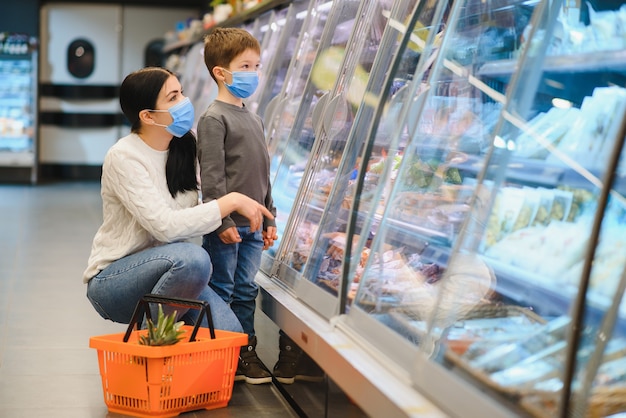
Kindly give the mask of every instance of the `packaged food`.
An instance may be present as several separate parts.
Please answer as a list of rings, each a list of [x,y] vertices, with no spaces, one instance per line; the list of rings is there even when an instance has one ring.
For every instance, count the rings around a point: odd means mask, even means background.
[[[523,213],[523,210],[526,200],[525,192],[522,188],[506,187],[500,190],[498,198],[499,200],[497,208],[494,205],[494,212],[497,217],[499,226],[499,233],[497,237],[497,241],[501,240],[502,238],[515,230],[514,228],[519,219],[519,224],[528,223],[532,214],[532,207],[528,207]],[[520,218],[520,213],[523,216]]]
[[[540,196],[536,189],[529,187],[525,187],[521,190],[523,191],[524,200],[517,217],[510,231],[513,232],[531,225],[535,217],[539,207]]]
[[[606,163],[621,124],[621,120],[619,115],[623,114],[626,103],[626,89],[616,86],[600,87],[595,89],[592,95],[584,98],[581,105],[579,116],[573,123],[571,127],[559,144],[557,149],[587,169],[602,169]],[[546,160],[552,163],[568,165],[559,154],[550,154]]]
[[[527,130],[521,134],[516,139],[516,156],[535,159],[544,159],[549,155],[550,147],[556,147],[569,130],[581,111],[577,108],[559,108],[553,107],[546,113],[541,113],[527,123]]]
[[[532,222],[533,226],[547,225],[550,221],[550,216],[554,199],[554,194],[553,196],[552,190],[540,187],[536,189],[539,195],[539,203],[535,217]]]
[[[540,360],[530,364],[519,364],[504,370],[494,373],[489,377],[500,386],[530,386],[536,382],[540,381],[557,374],[559,370],[556,365],[552,362],[544,360]]]
[[[550,214],[550,219],[558,221],[567,221],[571,208],[573,200],[573,192],[559,189],[553,189],[553,202]]]

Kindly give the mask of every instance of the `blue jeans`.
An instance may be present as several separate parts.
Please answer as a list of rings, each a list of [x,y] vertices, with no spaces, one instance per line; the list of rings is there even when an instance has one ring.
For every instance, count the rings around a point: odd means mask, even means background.
[[[113,262],[89,281],[86,295],[98,313],[104,318],[115,322],[129,324],[137,303],[143,295],[150,293],[168,297],[175,297],[205,301],[209,303],[215,328],[238,332],[242,331],[241,325],[230,308],[208,285],[212,268],[211,261],[205,250],[196,244],[184,242],[177,242],[149,248],[127,256]],[[200,313],[198,309],[186,309],[178,307],[163,306],[165,314],[177,310],[177,320],[183,320],[187,324],[195,324]],[[152,317],[156,318],[156,307],[151,307]],[[201,325],[208,326],[206,318]]]
[[[245,332],[251,337],[255,335],[254,324],[254,317],[258,292],[258,286],[254,280],[260,266],[263,247],[263,239],[261,230],[250,232],[250,227],[236,227],[243,242],[232,244],[224,244],[220,239],[217,233],[213,233],[203,236],[203,246],[210,255],[214,268],[209,285],[231,308],[239,320]]]

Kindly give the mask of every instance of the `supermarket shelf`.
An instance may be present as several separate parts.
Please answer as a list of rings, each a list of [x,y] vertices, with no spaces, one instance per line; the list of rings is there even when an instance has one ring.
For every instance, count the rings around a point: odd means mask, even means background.
[[[571,309],[570,303],[574,300],[578,291],[577,287],[567,284],[551,281],[527,271],[497,261],[488,257],[484,257],[485,262],[493,268],[497,278],[498,284],[497,289],[499,293],[523,306],[529,307],[543,317],[549,317],[567,315]],[[590,291],[588,295],[588,322],[599,324],[610,302],[609,298],[596,292]],[[621,309],[620,322],[626,322],[626,304],[622,303]],[[615,329],[625,329],[626,323],[622,323]]]
[[[610,70],[626,71],[626,50],[618,51],[601,51],[561,56],[550,56],[546,57],[543,69],[546,72],[557,72],[561,73],[572,72],[590,72]],[[487,63],[480,68],[478,75],[487,76],[508,76],[517,70],[518,60],[500,60]]]
[[[507,179],[528,185],[555,188],[562,185],[565,185],[576,188],[587,188],[594,183],[589,182],[591,176],[596,183],[600,182],[603,174],[595,170],[582,169],[582,172],[563,165],[550,164],[544,160],[520,158],[513,158],[507,162]],[[477,174],[481,170],[484,163],[482,156],[471,156],[466,162],[454,166],[461,170]],[[626,177],[622,176],[618,176],[615,180],[614,188],[621,194],[626,194]],[[491,166],[497,169],[498,165],[496,162],[491,162]]]
[[[278,9],[291,3],[291,0],[266,0],[251,8],[216,25],[218,27],[237,27],[245,22],[253,20],[262,14],[273,9]],[[167,54],[176,50],[188,47],[202,40],[203,38],[211,28],[206,31],[199,37],[187,40],[170,43],[164,46],[162,51]]]

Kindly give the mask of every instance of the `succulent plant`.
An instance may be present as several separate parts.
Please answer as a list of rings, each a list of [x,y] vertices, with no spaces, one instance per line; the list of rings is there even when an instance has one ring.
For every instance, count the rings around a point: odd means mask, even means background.
[[[181,329],[184,324],[184,321],[175,322],[177,312],[175,311],[169,315],[165,315],[161,303],[158,306],[158,316],[156,326],[151,319],[147,319],[147,327],[148,333],[140,336],[139,344],[153,346],[158,346],[171,345],[175,344],[182,339],[181,335],[185,333],[185,330]]]

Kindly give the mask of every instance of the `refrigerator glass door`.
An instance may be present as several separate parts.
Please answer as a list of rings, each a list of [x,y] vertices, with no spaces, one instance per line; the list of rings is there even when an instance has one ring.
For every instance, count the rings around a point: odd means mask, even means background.
[[[386,109],[386,98],[401,88],[408,79],[406,71],[415,71],[416,53],[412,49],[406,58],[403,78],[390,77],[389,67],[402,67],[398,59],[398,51],[413,32],[405,28],[406,24],[417,24],[410,18],[418,13],[423,18],[432,18],[437,4],[405,1],[390,3],[370,4],[360,10],[364,20],[357,23],[337,82],[324,109],[317,142],[318,148],[314,150],[305,177],[312,186],[312,193],[301,195],[290,224],[307,227],[295,234],[299,240],[291,242],[290,251],[294,258],[304,262],[303,275],[307,280],[299,281],[296,288],[297,296],[324,316],[329,317],[345,311],[347,279],[345,273],[348,267],[342,263],[347,256],[345,250],[359,241],[368,246],[377,226],[374,218],[372,225],[369,221],[371,198],[367,203],[355,198],[365,148],[370,134],[375,128],[376,113]],[[377,146],[379,152],[388,145],[381,136]],[[423,48],[425,43],[420,39]]]
[[[269,275],[275,275],[288,286],[292,288],[297,271],[291,268],[291,261],[284,258],[289,256],[281,249],[283,240],[290,236],[288,220],[299,190],[306,190],[307,186],[301,186],[301,182],[316,136],[314,130],[318,115],[323,108],[318,103],[324,103],[322,97],[332,89],[341,62],[330,61],[331,66],[327,66],[319,52],[331,48],[345,48],[352,29],[360,2],[355,0],[341,0],[326,4],[320,4],[318,9],[321,13],[318,19],[312,20],[313,28],[310,35],[322,32],[317,41],[308,37],[301,38],[304,54],[298,54],[299,59],[292,68],[298,69],[285,84],[293,87],[282,94],[281,109],[276,115],[281,115],[280,122],[273,118],[268,131],[268,144],[271,156],[272,194],[277,211],[276,221],[278,232],[278,239],[270,249],[265,252],[261,268]],[[323,81],[321,85],[312,75],[315,65],[324,69],[320,75]]]
[[[622,301],[626,256],[620,250],[625,233],[622,153],[626,115],[626,92],[621,83],[625,45],[616,39],[623,35],[619,26],[607,32],[598,28],[618,18],[618,10],[586,13],[562,2],[490,2],[460,1],[453,5],[438,55],[414,110],[404,113],[409,138],[388,198],[374,239],[349,314],[350,322],[398,364],[410,364],[415,387],[458,416],[602,416],[626,410],[619,394],[623,384],[625,312]],[[442,387],[463,392],[463,401],[452,404]],[[591,41],[600,36],[606,37],[602,44]]]

